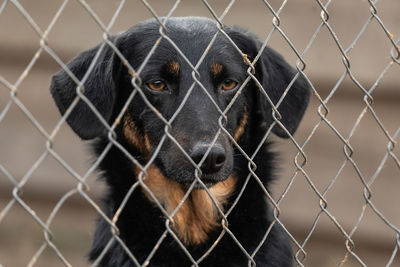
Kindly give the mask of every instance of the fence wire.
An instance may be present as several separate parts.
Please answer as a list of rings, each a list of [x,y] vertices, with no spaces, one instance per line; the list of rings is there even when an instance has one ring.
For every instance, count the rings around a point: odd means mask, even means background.
[[[374,203],[374,194],[373,185],[390,160],[400,169],[400,160],[395,150],[400,133],[400,126],[394,133],[386,127],[381,117],[374,107],[374,93],[389,71],[395,69],[398,73],[400,62],[400,40],[393,36],[385,25],[377,0],[360,2],[359,5],[368,6],[371,11],[361,30],[348,47],[344,46],[331,23],[330,7],[333,1],[314,1],[319,8],[320,23],[303,51],[294,44],[281,26],[285,20],[281,16],[289,1],[281,1],[278,7],[264,0],[265,9],[272,17],[272,28],[264,40],[256,58],[251,62],[247,59],[247,78],[225,109],[221,109],[201,82],[198,70],[217,36],[221,35],[226,37],[237,52],[246,60],[246,56],[224,30],[224,19],[237,1],[229,1],[223,11],[219,14],[207,0],[201,0],[210,15],[215,21],[215,26],[218,30],[196,64],[192,63],[168,35],[165,26],[181,4],[179,0],[175,1],[165,17],[159,16],[149,1],[137,1],[145,6],[160,25],[159,31],[160,36],[139,68],[134,69],[125,57],[110,40],[112,27],[126,6],[126,0],[120,1],[109,22],[105,23],[89,3],[83,0],[78,1],[82,9],[86,11],[97,25],[102,34],[103,41],[85,76],[80,80],[71,72],[63,61],[52,48],[52,43],[48,40],[48,36],[68,5],[69,0],[63,1],[48,26],[42,29],[18,0],[4,0],[0,5],[0,17],[8,6],[14,6],[30,26],[39,39],[39,47],[22,73],[14,84],[0,74],[0,83],[9,90],[9,98],[0,111],[0,125],[7,116],[12,105],[16,105],[45,140],[42,153],[22,177],[15,177],[4,164],[0,162],[0,173],[13,185],[12,196],[0,213],[0,229],[3,221],[16,205],[20,205],[43,230],[44,238],[27,265],[34,266],[47,248],[52,250],[64,265],[72,266],[68,259],[54,242],[54,235],[52,230],[54,219],[68,200],[75,195],[81,195],[109,225],[112,237],[98,258],[91,264],[96,267],[115,241],[122,247],[136,266],[151,266],[152,257],[168,235],[172,236],[194,266],[198,266],[212,251],[224,235],[229,235],[247,258],[250,266],[255,266],[254,258],[262,245],[268,238],[273,225],[277,224],[281,226],[292,241],[296,266],[307,266],[307,246],[322,218],[328,218],[331,224],[339,230],[346,250],[341,260],[335,264],[343,267],[350,258],[361,266],[368,266],[358,253],[354,237],[367,213],[372,211],[391,232],[394,241],[392,253],[383,265],[395,266],[400,253],[400,226],[392,222]],[[311,87],[314,99],[318,104],[317,110],[310,111],[318,113],[319,119],[304,140],[299,140],[292,136],[281,122],[281,116],[277,110],[285,95],[274,105],[265,90],[254,75],[254,66],[274,35],[285,41],[297,58],[296,65],[297,73],[285,92],[289,91],[294,81],[301,75],[306,78]],[[46,53],[77,83],[77,96],[66,112],[51,131],[47,131],[18,96],[21,85],[27,78],[41,56]],[[165,118],[150,102],[142,90],[141,74],[162,39],[166,40],[191,68],[193,81],[183,101],[170,119]],[[108,143],[100,155],[82,176],[54,148],[55,139],[76,105],[81,100],[86,103],[108,131]],[[226,212],[222,211],[209,190],[200,178],[200,167],[220,135],[226,135],[248,161],[249,172],[244,185],[231,207]],[[90,100],[83,94],[85,81],[96,65],[100,52],[108,46],[115,52],[132,75],[132,85],[134,89],[114,122],[109,125]],[[211,198],[222,219],[222,231],[215,243],[200,258],[195,259],[173,230],[172,225],[173,218],[195,187],[196,183],[200,184]],[[219,112],[219,129],[202,160],[197,165],[171,133],[173,122],[182,110],[195,87],[201,88]],[[253,155],[247,155],[224,126],[227,113],[250,80],[261,86],[265,98],[272,106],[273,121]],[[140,262],[120,237],[117,222],[129,199],[142,187],[165,216],[165,230],[144,262]],[[163,145],[168,140],[173,142],[183,154],[187,160],[195,166],[195,179],[178,205],[171,214],[166,210],[145,182],[149,168],[153,163]],[[117,148],[132,161],[140,171],[138,179],[128,191],[113,217],[108,217],[89,193],[88,177],[91,176],[113,146]],[[159,118],[165,125],[164,135],[148,162],[143,166],[117,140],[114,131],[135,95],[140,95],[146,104]],[[267,226],[261,242],[255,251],[247,251],[230,229],[228,216],[240,200],[248,181],[253,179],[257,182],[272,206],[274,219],[271,225]],[[254,159],[275,126],[281,127],[289,136],[290,141],[296,150],[294,160],[295,170],[279,198],[274,198],[265,187],[256,173],[257,166]],[[23,189],[39,166],[48,157],[54,158],[76,181],[76,187],[64,194],[57,202],[47,219],[39,216],[24,198]],[[371,87],[367,87],[358,79],[352,68],[350,54],[372,23],[378,23],[380,30],[391,44],[390,59]],[[327,30],[343,63],[343,73],[326,97],[322,96],[316,85],[307,75],[307,54],[315,43],[321,32]],[[324,188],[316,185],[315,180],[307,169],[308,161],[307,149],[310,141],[321,127],[328,127],[343,147],[344,159],[334,176]],[[299,179],[304,179],[319,202],[319,210],[313,219],[311,227],[305,231],[303,239],[294,235],[281,218],[281,204]],[[351,167],[360,181],[364,202],[355,225],[342,225],[329,207],[332,200],[328,201],[327,196],[345,169]],[[352,144],[353,136],[367,114],[371,115],[387,142],[386,152],[371,177],[364,174],[354,156],[355,149]],[[337,95],[338,89],[349,78],[362,95],[363,105],[349,133],[345,133],[336,127],[329,117],[331,99]],[[399,203],[387,203],[395,206]]]

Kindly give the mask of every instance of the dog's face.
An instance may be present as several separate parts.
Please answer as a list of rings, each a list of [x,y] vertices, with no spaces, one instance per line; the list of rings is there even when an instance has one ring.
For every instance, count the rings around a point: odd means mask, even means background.
[[[228,38],[220,32],[209,47],[213,37],[218,30],[214,21],[200,18],[171,18],[166,25],[166,34],[181,51],[177,51],[168,39],[163,38],[152,52],[153,47],[160,35],[159,26],[154,19],[135,26],[126,32],[113,37],[112,41],[115,46],[134,69],[139,72],[140,79],[130,72],[118,55],[107,45],[99,52],[99,46],[84,52],[68,64],[69,69],[80,81],[90,68],[91,62],[98,56],[96,64],[88,75],[84,84],[86,97],[97,109],[107,123],[112,123],[134,90],[133,80],[142,91],[136,93],[123,117],[121,136],[145,156],[150,156],[157,150],[155,164],[164,176],[186,186],[190,185],[195,179],[196,168],[193,163],[199,164],[199,177],[208,188],[228,178],[232,173],[234,166],[234,154],[233,141],[238,142],[248,129],[249,120],[267,129],[273,121],[271,104],[260,90],[263,90],[274,104],[281,102],[278,111],[282,117],[280,121],[284,127],[274,126],[273,131],[282,138],[294,132],[303,114],[308,101],[309,93],[308,88],[302,76],[295,81],[283,99],[281,98],[296,73],[280,56],[267,47],[256,65],[256,76],[263,89],[258,88],[253,80],[243,84],[248,77],[246,60],[253,60],[258,53],[260,42],[248,32],[235,28],[223,28],[231,39],[245,55],[241,55]],[[108,134],[106,128],[84,101],[80,100],[67,119],[73,130],[82,138],[89,139]],[[59,108],[64,114],[75,98],[77,85],[64,70],[53,76],[51,91]]]
[[[224,36],[218,36],[195,72],[192,68],[197,64],[216,31],[215,25],[206,20],[203,24],[195,24],[181,25],[186,22],[173,21],[167,30],[169,38],[178,46],[187,59],[181,56],[167,40],[163,39],[145,65],[140,75],[142,83],[141,89],[150,103],[159,111],[165,120],[171,121],[170,128],[166,126],[155,112],[144,103],[132,102],[129,112],[133,121],[143,129],[142,134],[147,136],[150,148],[155,149],[167,131],[173,138],[166,139],[156,159],[156,164],[165,176],[185,185],[190,185],[195,179],[195,167],[193,163],[201,163],[201,179],[207,186],[211,186],[217,182],[224,180],[231,174],[233,166],[233,149],[228,135],[220,129],[220,122],[232,138],[238,139],[242,133],[247,120],[246,101],[246,94],[240,95],[236,100],[233,107],[228,110],[225,119],[222,113],[227,107],[247,76],[246,71],[248,67],[241,56]],[[134,60],[150,52],[151,46],[141,48],[131,47],[124,51],[135,69],[139,68],[142,62]],[[147,27],[143,30],[147,33],[146,42],[155,43],[159,35],[159,26],[155,24]],[[122,42],[130,44],[145,33],[139,30],[129,36]],[[126,73],[128,84],[132,78]]]

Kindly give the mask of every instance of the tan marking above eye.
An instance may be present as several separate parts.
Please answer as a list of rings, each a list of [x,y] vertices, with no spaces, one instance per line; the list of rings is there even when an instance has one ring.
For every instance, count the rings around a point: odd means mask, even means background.
[[[166,88],[166,84],[162,81],[161,80],[157,80],[152,82],[147,83],[147,86],[152,90],[157,91],[161,91],[165,89]]]
[[[235,88],[236,88],[236,87],[238,83],[235,81],[231,79],[228,79],[224,80],[222,84],[222,88],[225,90],[231,90]]]
[[[214,63],[211,67],[211,71],[214,76],[215,76],[219,75],[222,71],[223,70],[223,66],[222,65],[218,63]]]
[[[247,106],[244,107],[244,112],[239,124],[239,125],[236,130],[233,136],[235,141],[238,142],[239,139],[245,131],[246,123],[247,125],[248,117]]]
[[[176,76],[178,76],[179,75],[180,67],[179,63],[175,61],[172,61],[167,64],[167,71]]]

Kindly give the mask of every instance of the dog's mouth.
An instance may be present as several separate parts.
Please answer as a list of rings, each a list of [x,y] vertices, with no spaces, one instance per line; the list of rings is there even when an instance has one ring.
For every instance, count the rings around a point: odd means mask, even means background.
[[[202,181],[202,183],[198,182],[199,181],[195,181],[190,183],[185,183],[181,184],[185,190],[187,190],[192,187],[192,185],[194,182],[193,189],[200,190],[204,190],[206,186],[207,189],[212,187],[219,182],[213,181]]]
[[[202,175],[200,178],[201,182],[197,180],[199,179],[194,178],[191,180],[187,180],[180,182],[184,189],[189,189],[193,184],[193,189],[205,189],[205,187],[208,189],[212,187],[221,182],[225,181],[229,176],[229,174],[227,175],[222,175],[224,176],[218,175],[219,176],[213,175]]]

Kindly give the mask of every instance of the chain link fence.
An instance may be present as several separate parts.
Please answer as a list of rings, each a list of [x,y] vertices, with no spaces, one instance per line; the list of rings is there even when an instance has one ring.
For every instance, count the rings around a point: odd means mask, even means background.
[[[106,8],[101,9],[96,1],[61,1],[48,7],[48,2],[35,1],[35,5],[44,5],[32,16],[32,3],[13,0],[3,0],[0,5],[0,23],[4,32],[17,20],[30,27],[26,37],[9,36],[0,43],[3,62],[0,71],[0,181],[1,185],[0,228],[0,264],[37,266],[82,265],[88,248],[94,226],[95,214],[102,216],[108,223],[113,234],[106,248],[92,266],[96,266],[112,244],[118,241],[136,266],[146,266],[167,235],[172,235],[195,267],[211,252],[213,246],[199,259],[194,259],[170,227],[169,223],[194,187],[194,182],[175,210],[169,214],[164,210],[167,218],[165,231],[145,262],[139,262],[120,238],[116,224],[127,200],[142,187],[152,195],[142,178],[133,185],[113,218],[106,217],[99,204],[102,190],[95,180],[95,170],[112,146],[117,147],[142,170],[141,175],[145,177],[148,168],[153,162],[165,140],[173,141],[190,161],[189,156],[169,131],[174,120],[186,103],[181,104],[170,120],[165,119],[145,97],[140,86],[140,74],[159,44],[158,40],[139,69],[133,69],[109,39],[116,32],[113,27],[121,17],[128,17],[127,12],[139,13],[138,8],[147,11],[146,16],[155,18],[160,25],[160,39],[167,40],[192,69],[193,82],[187,97],[196,85],[206,91],[199,79],[198,67],[209,51],[204,52],[199,62],[192,63],[168,35],[164,28],[171,16],[186,15],[203,15],[213,19],[218,30],[211,42],[210,47],[218,34],[225,36],[241,56],[245,56],[224,30],[227,19],[238,25],[245,23],[256,9],[267,16],[256,22],[263,41],[262,48],[253,62],[248,62],[248,77],[228,106],[223,110],[209,97],[220,112],[220,129],[213,141],[221,134],[227,134],[240,151],[244,152],[224,127],[222,120],[249,81],[258,82],[252,71],[264,48],[278,42],[286,51],[277,50],[287,56],[297,71],[294,81],[300,74],[305,76],[313,92],[311,103],[299,132],[282,145],[282,153],[280,181],[272,190],[272,195],[264,188],[265,195],[273,206],[274,224],[281,225],[292,242],[295,266],[400,266],[400,227],[398,190],[400,183],[400,163],[397,143],[400,134],[399,99],[400,32],[387,26],[386,19],[393,20],[390,11],[400,7],[396,1],[357,1],[345,4],[338,0],[326,1],[253,1],[257,7],[245,1],[189,1],[190,5],[200,6],[204,9],[197,14],[190,8],[184,9],[185,1],[137,1],[133,3],[123,1],[108,3]],[[56,112],[51,123],[36,114],[44,114],[55,111],[48,92],[48,81],[54,71],[61,68],[68,72],[80,88],[86,78],[80,81],[69,71],[65,63],[78,48],[65,56],[56,39],[50,37],[65,13],[73,16],[69,8],[85,13],[97,38],[102,40],[101,49],[110,46],[134,76],[132,83],[134,90],[115,121],[109,125],[88,99],[81,92],[61,119]],[[148,163],[143,166],[115,139],[113,132],[135,94],[141,94],[145,102],[165,124],[165,134]],[[109,131],[109,142],[99,158],[88,164],[84,150],[65,152],[82,145],[72,134],[65,122],[80,99],[87,104]],[[6,52],[14,41],[23,51],[26,39],[33,39],[35,51],[29,51],[30,59],[21,71],[21,54]],[[274,120],[262,141],[273,139],[271,129],[276,125],[283,128],[277,108],[273,105]],[[250,163],[248,179],[256,179],[262,188],[262,183],[254,172],[256,151],[253,155],[243,154]],[[309,17],[314,24],[295,33],[289,27]],[[352,29],[351,23],[357,24],[358,30],[346,35],[336,29]],[[47,86],[41,81],[34,91],[35,81],[29,79],[34,76],[46,79]],[[364,36],[373,34],[379,45],[368,47],[371,41]],[[230,235],[243,248],[227,225],[222,224],[226,235]],[[243,250],[251,265],[256,252]],[[229,222],[228,215],[233,207],[224,213],[220,210],[223,220]],[[88,28],[83,25],[69,30],[85,32]],[[76,37],[75,42],[86,49],[90,47]],[[40,14],[50,14],[48,22],[42,22]],[[319,74],[326,65],[334,65],[334,71],[328,66],[324,76]],[[321,49],[323,56],[312,56],[314,49]],[[360,58],[373,58],[378,60],[359,63]],[[46,167],[58,165],[55,172],[47,172]],[[35,106],[35,101],[41,103],[46,94],[46,105]],[[329,46],[321,47],[320,39],[329,42]],[[302,36],[302,45],[296,45],[297,37]],[[88,72],[92,70],[97,62],[95,58]],[[262,243],[269,237],[267,228]],[[394,17],[395,25],[400,26],[399,19]],[[351,26],[341,27],[343,20]],[[162,205],[152,196],[161,210]],[[27,239],[35,240],[27,245]],[[27,137],[34,135],[36,141]]]

